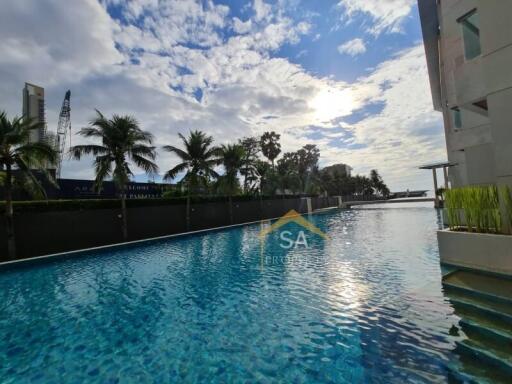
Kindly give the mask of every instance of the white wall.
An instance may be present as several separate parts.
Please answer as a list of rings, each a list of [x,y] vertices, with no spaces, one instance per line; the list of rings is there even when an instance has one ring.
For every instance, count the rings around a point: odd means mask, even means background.
[[[438,10],[440,23],[441,77],[442,85],[443,109],[448,156],[449,161],[459,165],[449,169],[452,186],[457,186],[494,183],[507,184],[512,180],[512,94],[512,0],[445,0],[440,2]],[[465,60],[461,25],[457,21],[460,17],[477,8],[480,25],[480,39],[482,55],[471,60]],[[462,116],[462,128],[458,129],[454,126],[451,108],[459,106]],[[488,112],[476,108],[472,103],[487,98]]]

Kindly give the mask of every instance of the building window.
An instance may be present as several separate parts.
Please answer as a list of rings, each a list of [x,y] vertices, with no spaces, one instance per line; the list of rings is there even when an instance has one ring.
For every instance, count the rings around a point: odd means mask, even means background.
[[[462,127],[462,117],[460,109],[457,107],[451,108],[452,114],[453,125],[455,129],[461,129]]]
[[[478,14],[476,9],[461,17],[458,21],[461,24],[464,43],[464,47],[465,55],[466,60],[470,60],[480,55],[481,53],[480,37],[479,20]]]
[[[485,111],[488,111],[488,108],[487,99],[484,99],[477,102],[473,103],[473,105]]]

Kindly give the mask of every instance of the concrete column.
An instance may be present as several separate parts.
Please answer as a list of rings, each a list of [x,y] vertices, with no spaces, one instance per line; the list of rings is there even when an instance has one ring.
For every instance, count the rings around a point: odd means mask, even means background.
[[[342,196],[337,196],[338,202],[338,208],[340,208],[344,209],[349,208],[343,201]]]
[[[306,199],[307,209],[307,213],[310,214],[311,214],[313,210],[312,209],[312,205],[311,198],[309,197],[307,198]]]
[[[447,167],[443,167],[444,181],[445,187],[444,187],[446,191],[449,187],[448,178],[448,174]]]
[[[437,181],[437,177],[436,168],[434,168],[432,169],[433,175],[434,186],[435,204],[435,208],[439,208],[439,199],[437,193],[438,185]]]

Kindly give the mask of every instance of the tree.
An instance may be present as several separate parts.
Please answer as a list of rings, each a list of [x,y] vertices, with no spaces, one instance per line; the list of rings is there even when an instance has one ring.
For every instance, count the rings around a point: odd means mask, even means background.
[[[219,152],[220,156],[220,161],[225,169],[225,174],[222,179],[225,190],[228,194],[229,198],[230,222],[233,223],[232,197],[236,192],[239,185],[238,180],[238,174],[244,165],[244,161],[245,153],[244,148],[240,145],[235,144],[235,145],[228,144],[221,147]]]
[[[165,173],[164,180],[173,180],[179,173],[187,171],[184,177],[187,189],[187,210],[186,217],[187,229],[190,229],[190,199],[191,193],[195,193],[200,184],[206,187],[210,177],[219,177],[214,169],[219,163],[218,154],[219,156],[219,148],[212,146],[213,138],[200,131],[191,131],[187,139],[182,134],[178,134],[182,142],[184,149],[169,145],[164,146],[163,149],[178,156],[181,162],[173,168]]]
[[[376,169],[372,169],[370,173],[370,179],[373,187],[375,191],[376,192],[385,197],[389,196],[390,192],[387,186],[384,182],[382,178]]]
[[[279,185],[282,193],[284,193],[287,189],[292,191],[293,193],[300,190],[300,182],[298,172],[296,154],[295,152],[286,152],[277,163],[277,174],[279,181]]]
[[[277,172],[280,180],[280,185],[283,190],[287,188],[294,191],[298,190],[303,193],[311,192],[316,193],[319,189],[320,174],[318,168],[318,163],[320,155],[318,148],[314,145],[309,144],[295,152],[286,152],[278,162]]]
[[[58,157],[58,153],[55,148],[44,140],[36,142],[30,142],[30,136],[33,131],[41,128],[42,123],[38,123],[31,119],[22,117],[23,118],[16,117],[11,120],[8,119],[5,112],[0,112],[0,166],[3,173],[3,184],[5,192],[5,200],[6,202],[5,211],[8,255],[10,259],[16,258],[16,250],[14,226],[12,197],[13,183],[15,181],[21,186],[25,188],[35,190],[44,195],[44,190],[33,171],[37,170],[50,180],[53,180],[46,171],[47,165],[55,164]]]
[[[257,160],[255,166],[256,171],[258,180],[258,187],[260,196],[261,196],[267,193],[272,194],[274,190],[272,181],[272,177],[273,171],[270,164],[267,161]]]
[[[274,162],[276,158],[277,158],[281,151],[281,146],[279,142],[280,135],[272,131],[270,132],[266,132],[261,136],[260,141],[261,150],[263,154],[271,163],[274,169]]]
[[[301,192],[307,192],[315,181],[313,177],[316,173],[318,166],[318,162],[320,157],[320,152],[316,145],[308,144],[296,152],[295,156],[298,175],[301,185]]]
[[[258,159],[258,155],[261,150],[260,143],[259,139],[254,137],[246,137],[238,141],[240,146],[241,145],[244,150],[243,165],[240,172],[244,179],[243,185],[244,193],[248,193],[251,186],[257,181],[257,177],[256,162]]]
[[[128,232],[126,202],[126,186],[133,174],[130,168],[130,161],[148,174],[158,173],[158,168],[154,161],[156,157],[155,147],[151,146],[153,139],[152,133],[141,130],[136,119],[131,116],[122,116],[115,114],[109,119],[96,109],[96,117],[91,120],[88,127],[83,128],[77,133],[86,138],[96,138],[101,139],[101,145],[92,144],[78,145],[71,148],[72,157],[79,161],[82,156],[91,154],[96,157],[93,163],[95,168],[95,188],[100,191],[104,180],[111,177],[114,182],[121,201],[122,223],[122,233],[124,241],[128,239]]]
[[[365,176],[356,175],[354,178],[354,190],[355,194],[360,195],[373,195],[374,193],[373,185],[372,180]]]

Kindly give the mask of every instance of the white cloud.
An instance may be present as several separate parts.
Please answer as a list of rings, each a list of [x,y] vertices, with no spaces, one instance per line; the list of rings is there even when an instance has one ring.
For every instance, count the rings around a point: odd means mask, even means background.
[[[122,39],[126,28],[133,28],[135,23],[143,26],[146,35],[159,41],[162,48],[167,49],[179,44],[192,44],[204,47],[221,44],[222,38],[218,31],[225,27],[228,22],[227,16],[229,11],[229,7],[222,5],[215,5],[212,1],[172,0],[159,1],[155,0],[130,0],[125,3],[120,2],[116,5],[121,8],[123,16],[133,22],[127,26],[122,25],[116,39]]]
[[[342,16],[345,21],[350,22],[354,16],[360,13],[366,14],[372,18],[373,24],[367,30],[371,33],[377,35],[385,31],[392,32],[401,32],[401,27],[404,20],[409,15],[416,0],[342,0],[337,4],[347,13]]]
[[[263,1],[264,0],[254,0],[253,7],[253,9],[255,13],[255,20],[259,22],[260,21],[269,17],[271,12],[271,6]]]
[[[305,49],[304,49],[300,51],[295,55],[296,60],[297,59],[305,56],[308,54],[308,51]]]
[[[248,20],[244,22],[239,19],[240,18],[234,17],[233,20],[233,29],[236,33],[240,34],[244,34],[249,33],[252,27],[252,20]]]
[[[356,38],[354,39],[346,42],[338,46],[337,49],[340,54],[347,54],[353,57],[359,55],[363,54],[367,51],[365,43],[361,38]]]
[[[69,79],[78,79],[91,72],[108,70],[113,71],[113,65],[121,63],[124,58],[115,48],[112,36],[117,27],[97,1],[93,0],[84,0],[79,7],[63,7],[59,1],[40,1],[18,0],[4,2],[0,14],[0,63],[2,70],[12,75],[3,77],[2,82],[23,79],[23,81],[41,82],[52,84]]]

